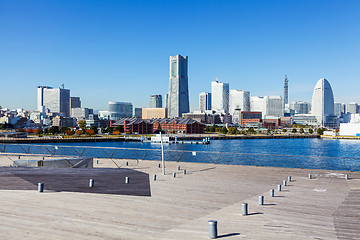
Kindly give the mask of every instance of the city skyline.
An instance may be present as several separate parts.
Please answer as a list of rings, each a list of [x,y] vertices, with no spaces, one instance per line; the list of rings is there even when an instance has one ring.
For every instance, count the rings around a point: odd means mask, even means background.
[[[336,102],[360,102],[360,97],[356,90],[360,88],[359,49],[360,33],[355,24],[360,21],[359,11],[360,3],[355,1],[329,1],[269,2],[265,1],[251,2],[221,2],[207,1],[176,3],[159,2],[153,4],[139,3],[97,3],[81,1],[75,3],[38,1],[34,3],[23,2],[1,1],[0,6],[0,28],[2,35],[0,42],[0,49],[2,53],[0,57],[2,88],[6,90],[1,94],[0,105],[11,109],[21,107],[30,110],[36,110],[36,92],[32,91],[36,86],[48,86],[59,87],[63,84],[72,91],[72,95],[81,97],[82,105],[97,110],[106,110],[108,101],[132,102],[135,107],[147,107],[149,96],[154,93],[165,95],[168,91],[168,56],[180,54],[190,57],[189,70],[189,87],[190,111],[198,109],[198,97],[200,92],[211,92],[211,83],[217,75],[220,81],[229,83],[231,89],[246,89],[252,96],[283,95],[283,78],[286,74],[289,79],[289,102],[300,101],[311,102],[313,86],[318,79],[325,78],[331,82]],[[180,37],[171,39],[162,37],[171,34],[171,27],[175,24],[179,26],[177,30],[182,33]],[[172,8],[185,14],[186,18],[174,19]],[[138,61],[147,55],[151,55],[151,61]]]

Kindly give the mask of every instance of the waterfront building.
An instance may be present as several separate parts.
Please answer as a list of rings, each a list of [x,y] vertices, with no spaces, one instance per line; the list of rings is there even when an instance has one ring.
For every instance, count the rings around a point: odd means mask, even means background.
[[[183,56],[179,55],[174,56],[170,56],[170,67],[169,86],[168,109],[169,117],[181,117],[183,113],[189,113],[189,104],[188,81],[188,56]]]
[[[346,113],[346,105],[344,103],[340,103],[336,102],[334,104],[334,115],[338,117],[342,116],[341,115]]]
[[[50,112],[54,113],[58,113],[63,116],[65,117],[69,117],[70,115],[70,91],[69,89],[59,88],[54,88],[46,86],[38,86],[37,91],[37,107],[40,112],[45,112],[46,108],[50,110]]]
[[[222,122],[221,113],[215,113],[215,111],[209,110],[204,111],[206,112],[196,111],[195,111],[191,113],[184,113],[182,116],[182,118],[189,119],[193,119],[199,122],[207,124],[221,124]]]
[[[344,136],[360,136],[360,114],[345,114],[346,116],[346,121],[345,119],[344,123],[340,123],[340,128],[339,135]]]
[[[333,123],[334,109],[334,101],[333,92],[330,83],[324,78],[322,78],[316,83],[313,94],[312,101],[311,110],[311,114],[316,117],[317,120],[319,125],[324,126],[328,124]]]
[[[250,111],[250,92],[242,90],[234,89],[233,89],[229,91],[229,112],[233,117],[236,110],[246,111]]]
[[[262,112],[243,111],[242,111],[240,111],[239,116],[239,123],[242,127],[243,126],[249,125],[249,123],[254,123],[258,124],[261,123],[262,119]]]
[[[206,92],[202,92],[201,94],[200,92],[199,99],[199,109],[201,112],[205,112],[207,110],[211,110],[211,93]]]
[[[73,118],[67,117],[63,117],[58,115],[52,119],[52,126],[56,126],[60,128],[63,127],[71,127],[71,128],[76,126],[76,120]]]
[[[145,119],[162,118],[167,118],[168,116],[168,109],[166,108],[142,108],[142,118]]]
[[[318,122],[316,117],[310,114],[295,114],[292,118],[292,123],[295,124],[305,125],[314,126],[318,126]]]
[[[133,111],[133,107],[132,103],[126,102],[108,102],[109,106],[109,110],[107,111],[99,111],[99,118],[104,119],[112,120],[115,121],[121,118],[126,117],[132,117]]]
[[[153,124],[147,120],[139,118],[133,117],[129,118],[122,118],[116,121],[112,126],[123,126],[124,130],[125,133],[130,134],[128,133],[148,134],[152,134],[153,132]]]
[[[293,110],[295,114],[309,114],[311,108],[311,104],[310,103],[301,101],[296,101],[298,102],[292,102],[290,105],[290,110]]]
[[[347,113],[354,114],[359,113],[360,111],[359,105],[357,103],[353,102],[352,102],[348,104],[347,105]]]
[[[162,108],[162,95],[151,95],[150,98],[150,103],[149,107],[152,108]]]
[[[220,113],[228,113],[229,111],[229,84],[227,83],[220,82],[217,80],[211,82],[211,104],[212,110],[213,110]]]

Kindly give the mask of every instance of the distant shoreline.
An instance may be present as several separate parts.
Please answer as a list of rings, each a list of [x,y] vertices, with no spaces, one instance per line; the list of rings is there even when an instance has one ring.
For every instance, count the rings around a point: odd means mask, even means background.
[[[0,143],[57,143],[88,142],[110,142],[133,141],[141,141],[140,137],[86,137],[63,138],[61,137],[33,137],[29,138],[0,138]],[[226,135],[218,134],[220,135],[212,134],[200,134],[196,135],[177,135],[177,139],[182,141],[191,140],[202,140],[206,137],[210,137],[211,140],[217,140],[240,139],[273,139],[296,138],[320,138],[320,135],[314,134],[310,135],[298,134],[292,134],[286,135],[282,134],[270,135]],[[175,135],[170,135],[170,139],[173,140]]]

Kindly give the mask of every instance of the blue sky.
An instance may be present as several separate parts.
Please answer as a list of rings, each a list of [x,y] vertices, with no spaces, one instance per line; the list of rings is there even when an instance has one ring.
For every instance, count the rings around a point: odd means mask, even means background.
[[[289,101],[311,101],[312,91],[317,81],[324,76],[330,83],[334,92],[335,100],[347,103],[353,101],[360,102],[360,1],[315,1],[311,0],[287,1],[209,1],[72,1],[68,0],[54,1],[28,1],[0,0],[0,78],[1,84],[0,105],[9,108],[23,107],[33,111],[36,107],[36,86],[43,85],[58,87],[62,84],[71,90],[71,95],[81,97],[83,107],[106,110],[108,101],[130,101],[137,107],[148,107],[150,94],[164,94],[168,91],[169,55],[179,54],[189,56],[189,85],[191,110],[198,109],[198,94],[203,91],[210,91],[211,82],[218,76],[219,80],[230,84],[230,89],[241,89],[249,91],[253,96],[282,95],[284,74],[289,78]]]

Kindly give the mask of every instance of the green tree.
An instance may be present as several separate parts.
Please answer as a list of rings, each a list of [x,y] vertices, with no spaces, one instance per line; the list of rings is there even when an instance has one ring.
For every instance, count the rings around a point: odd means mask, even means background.
[[[253,127],[251,127],[248,129],[248,133],[253,134],[255,133],[255,131]]]
[[[70,129],[67,127],[61,127],[60,130],[61,133],[64,134],[65,134],[66,131]]]
[[[311,128],[309,128],[308,132],[310,133],[308,134],[313,134],[313,129]]]
[[[304,133],[304,129],[302,128],[300,128],[300,133],[303,134]]]
[[[112,132],[113,134],[113,128],[111,127],[107,127],[106,130],[106,132],[111,134]]]
[[[228,131],[229,134],[237,134],[237,131],[235,127],[230,127]]]
[[[296,127],[295,129],[294,127],[292,130],[292,133],[296,133],[297,131]]]
[[[82,121],[79,121],[78,125],[80,129],[82,129],[84,132],[86,129],[86,121],[84,120],[80,120]]]
[[[318,136],[319,135],[323,135],[324,131],[324,128],[318,128],[317,131]]]
[[[282,131],[284,133],[288,132],[286,131],[288,130],[284,128]]]
[[[59,133],[59,130],[58,126],[51,126],[48,131],[49,133],[54,135],[58,133]]]
[[[36,131],[36,136],[37,134],[40,138],[41,134],[43,134],[43,129],[42,128],[38,128]]]
[[[91,130],[95,131],[94,132],[94,134],[98,134],[98,128],[95,126],[91,126],[90,129]]]
[[[221,127],[219,130],[220,133],[226,134],[228,131],[226,127]]]
[[[270,134],[271,132],[271,130],[269,129],[267,129],[267,134]]]

